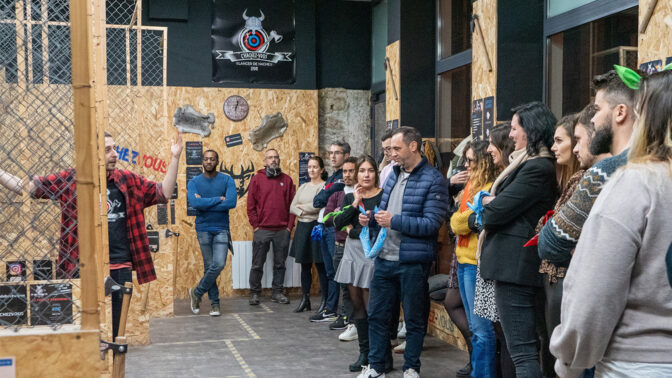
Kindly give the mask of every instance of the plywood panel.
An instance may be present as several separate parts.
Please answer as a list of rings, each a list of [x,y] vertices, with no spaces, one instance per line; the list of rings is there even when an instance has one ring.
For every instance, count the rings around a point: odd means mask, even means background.
[[[168,87],[168,111],[171,116],[178,107],[189,104],[202,113],[215,113],[216,119],[211,135],[205,139],[193,134],[185,134],[185,139],[191,141],[203,141],[204,150],[213,149],[219,152],[221,162],[224,167],[233,168],[234,174],[239,174],[242,168],[248,168],[253,165],[255,171],[263,167],[263,151],[255,151],[249,141],[249,131],[258,126],[265,115],[281,112],[288,125],[284,137],[272,140],[267,147],[279,150],[282,170],[291,176],[295,184],[298,184],[298,152],[317,152],[318,146],[317,128],[318,122],[318,93],[313,90],[273,90],[218,88],[194,88]],[[186,194],[185,159],[183,156],[178,176],[179,195],[176,204],[176,215],[177,225],[170,228],[181,233],[176,259],[175,297],[186,298],[188,288],[196,285],[203,275],[203,263],[194,228],[194,217],[186,216]],[[238,198],[237,207],[230,212],[231,233],[234,241],[252,241],[252,230],[246,215],[246,195]],[[241,122],[231,122],[223,113],[222,106],[226,98],[232,95],[239,95],[247,99],[250,109],[248,117]],[[230,257],[219,279],[220,296],[224,297],[233,295]],[[240,133],[243,139],[243,145],[227,148],[224,140],[225,136]],[[236,179],[236,184],[240,184],[240,180]],[[243,186],[247,187],[247,180]]]
[[[442,305],[433,301],[432,300],[430,308],[428,331],[429,334],[438,338],[463,350],[467,350],[466,344],[457,327],[450,318]]]
[[[656,7],[644,34],[639,34],[638,59],[638,64],[654,60],[662,59],[664,65],[666,57],[672,56],[672,44],[670,44],[670,38],[672,35],[672,3],[668,0],[658,0]],[[654,0],[639,0],[639,22],[641,26],[645,13],[649,6]]]
[[[497,0],[480,0],[473,3],[473,13],[478,16],[485,43],[492,67],[492,72],[488,71],[488,66],[486,54],[478,29],[474,30],[472,46],[472,100],[483,98],[496,95],[497,75]]]
[[[401,105],[400,102],[401,97],[400,60],[400,40],[394,42],[386,47],[386,58],[389,59],[388,66],[386,70],[386,121],[400,120]],[[396,97],[395,94],[395,87],[396,89]]]
[[[0,338],[0,355],[4,357],[13,355],[16,359],[16,377],[91,377],[98,376],[103,363],[100,358],[99,347],[99,331],[62,331],[45,334],[3,334]]]

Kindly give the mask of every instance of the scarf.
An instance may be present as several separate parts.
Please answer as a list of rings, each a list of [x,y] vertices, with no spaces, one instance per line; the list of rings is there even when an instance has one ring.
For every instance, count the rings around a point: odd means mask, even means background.
[[[281,173],[281,169],[280,167],[276,168],[266,167],[265,170],[266,174],[268,178],[273,178],[279,176]]]
[[[548,148],[542,145],[539,149],[539,153],[533,157],[529,155],[526,148],[512,152],[509,158],[510,163],[500,174],[495,181],[490,191],[493,196],[496,195],[496,191],[500,184],[505,181],[511,173],[527,161],[539,158],[553,158]],[[487,231],[483,230],[480,234],[478,240],[476,258],[480,260],[483,244],[484,241],[487,235]]]
[[[459,212],[462,213],[468,209],[467,204],[468,201],[471,196],[470,192],[471,186],[471,181],[468,181],[463,191],[462,196],[460,202]],[[471,235],[471,233],[464,235],[458,235],[457,245],[461,247],[468,247],[469,243],[469,239]]]

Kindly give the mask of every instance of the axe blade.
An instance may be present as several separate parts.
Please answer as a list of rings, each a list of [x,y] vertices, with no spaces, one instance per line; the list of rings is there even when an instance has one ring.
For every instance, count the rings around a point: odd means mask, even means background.
[[[117,291],[121,289],[121,285],[120,285],[109,276],[108,275],[105,279],[104,284],[105,296],[109,296],[113,292]]]

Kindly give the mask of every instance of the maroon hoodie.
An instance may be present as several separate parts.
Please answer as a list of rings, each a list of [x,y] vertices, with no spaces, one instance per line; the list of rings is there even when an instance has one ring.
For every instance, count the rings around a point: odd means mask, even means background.
[[[258,228],[268,230],[273,230],[292,229],[296,216],[290,213],[290,206],[295,194],[295,188],[291,177],[283,173],[276,177],[272,178],[267,177],[265,168],[257,171],[250,182],[247,198],[247,212],[249,221],[253,228]]]

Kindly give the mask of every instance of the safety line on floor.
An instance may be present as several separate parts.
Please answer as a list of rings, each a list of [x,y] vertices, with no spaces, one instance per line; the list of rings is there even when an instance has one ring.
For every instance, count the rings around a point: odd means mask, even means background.
[[[260,339],[260,338],[256,332],[237,314],[234,314],[233,316],[250,335],[253,339]]]
[[[151,343],[151,346],[157,346],[178,345],[196,344],[207,343],[218,343],[232,341],[249,341],[252,339],[246,338],[231,338],[229,339],[221,339],[199,340],[187,341],[173,342],[155,343]]]
[[[273,312],[269,307],[262,303],[260,303],[260,307],[264,309],[267,313],[273,313]]]
[[[234,357],[237,361],[248,377],[252,378],[252,377],[256,378],[256,376],[252,371],[240,354],[231,341],[227,340],[225,343],[234,356]]]

